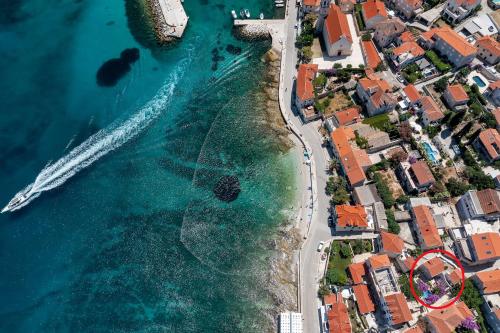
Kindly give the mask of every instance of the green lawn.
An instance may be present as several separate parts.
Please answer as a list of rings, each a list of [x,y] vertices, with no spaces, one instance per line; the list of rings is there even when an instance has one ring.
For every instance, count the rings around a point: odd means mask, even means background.
[[[349,246],[340,241],[334,241],[331,246],[327,272],[326,277],[328,283],[338,285],[345,285],[348,283],[348,279],[346,270],[351,262],[351,256],[346,256],[342,255],[341,247]]]
[[[371,126],[380,130],[385,131],[385,130],[390,122],[388,114],[384,113],[384,114],[377,115],[372,117],[366,118],[362,121],[362,123],[367,124]]]

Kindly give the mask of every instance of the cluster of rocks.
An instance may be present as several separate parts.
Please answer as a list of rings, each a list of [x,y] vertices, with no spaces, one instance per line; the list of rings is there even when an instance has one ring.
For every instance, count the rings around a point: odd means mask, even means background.
[[[235,27],[235,35],[239,38],[246,40],[269,39],[271,38],[268,27],[264,24],[260,24],[256,23],[257,24],[250,24],[242,26]]]
[[[159,44],[163,44],[173,42],[179,39],[171,35],[172,27],[168,25],[165,19],[160,5],[157,0],[146,0],[146,1],[153,25],[155,32],[156,38]]]

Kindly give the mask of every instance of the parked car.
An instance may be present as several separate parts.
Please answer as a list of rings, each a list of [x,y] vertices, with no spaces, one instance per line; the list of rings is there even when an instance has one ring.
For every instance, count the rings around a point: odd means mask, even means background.
[[[328,226],[331,227],[333,226],[333,217],[330,215],[328,218]]]
[[[324,241],[320,241],[317,249],[318,252],[322,252],[320,251],[322,250],[324,245],[325,245],[325,242]]]

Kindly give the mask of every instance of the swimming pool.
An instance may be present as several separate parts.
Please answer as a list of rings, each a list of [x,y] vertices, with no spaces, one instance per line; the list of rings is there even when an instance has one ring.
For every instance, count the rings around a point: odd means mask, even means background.
[[[436,152],[435,153],[431,146],[428,142],[423,142],[423,146],[428,156],[431,161],[431,162],[436,163],[438,160]]]
[[[481,88],[486,87],[486,83],[478,76],[473,76],[472,78],[475,83]]]

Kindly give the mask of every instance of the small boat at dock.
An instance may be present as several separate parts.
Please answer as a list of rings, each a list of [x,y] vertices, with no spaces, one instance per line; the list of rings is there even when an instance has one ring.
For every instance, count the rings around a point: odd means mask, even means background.
[[[275,0],[275,4],[283,4],[284,2],[284,0]]]
[[[264,18],[264,14],[262,13],[260,13],[259,17],[262,21]]]
[[[284,3],[276,3],[275,6],[279,8],[284,7]]]
[[[235,10],[231,10],[231,14],[233,18],[233,19],[237,19],[237,15]]]
[[[250,13],[248,9],[244,9],[244,13],[246,18],[250,18]]]

